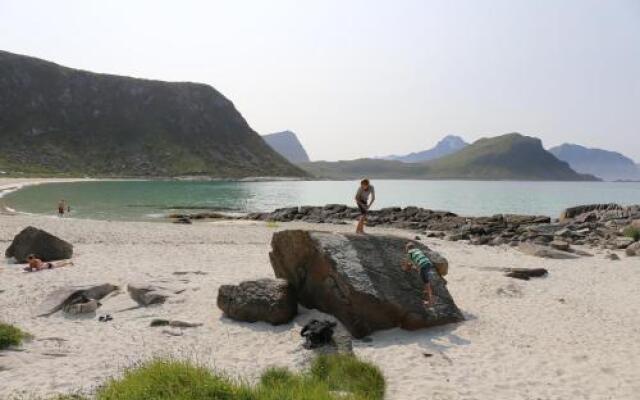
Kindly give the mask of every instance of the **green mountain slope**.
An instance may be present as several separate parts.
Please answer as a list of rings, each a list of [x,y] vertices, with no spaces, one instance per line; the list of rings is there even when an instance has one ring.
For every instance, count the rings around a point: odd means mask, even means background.
[[[592,176],[579,174],[572,170],[567,163],[561,161],[544,149],[539,139],[514,133],[496,137],[481,139],[453,154],[423,164],[408,164],[395,161],[368,159],[334,162],[320,162],[299,164],[314,176],[345,179],[355,179],[365,176],[373,178],[398,179],[468,179],[517,180],[551,180],[568,181],[597,180]]]
[[[38,174],[79,174],[106,176],[159,176],[202,175],[230,178],[252,176],[305,176],[304,172],[291,164],[269,147],[250,127],[231,102],[212,87],[202,84],[182,82],[165,82],[94,73],[63,67],[47,61],[0,51],[0,170]]]

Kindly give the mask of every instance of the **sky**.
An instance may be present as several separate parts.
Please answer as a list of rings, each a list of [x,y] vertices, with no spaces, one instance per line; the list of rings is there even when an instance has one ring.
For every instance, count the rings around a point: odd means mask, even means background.
[[[67,66],[101,72],[164,80],[203,82],[216,88],[232,101],[256,132],[263,134],[289,129],[296,133],[313,160],[333,160],[406,153],[430,148],[446,134],[457,134],[469,141],[514,131],[541,138],[547,147],[567,142],[619,151],[640,162],[640,0],[417,0],[226,1],[66,0],[48,1],[0,0],[0,49],[47,59]]]

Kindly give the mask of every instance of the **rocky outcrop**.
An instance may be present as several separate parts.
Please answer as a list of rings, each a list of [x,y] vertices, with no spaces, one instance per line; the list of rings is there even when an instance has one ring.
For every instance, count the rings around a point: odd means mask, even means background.
[[[572,246],[588,246],[619,250],[621,245],[628,244],[627,239],[621,239],[625,228],[629,226],[640,226],[640,205],[628,206],[624,207],[616,204],[597,204],[569,208],[563,211],[559,220],[554,220],[547,216],[500,214],[483,217],[466,217],[445,211],[437,211],[411,206],[403,208],[391,207],[370,211],[368,218],[368,226],[385,226],[421,232],[427,237],[440,238],[453,241],[466,241],[470,244],[494,246],[501,245],[517,246],[522,243],[554,248],[577,256],[586,256],[591,255]],[[225,216],[219,213],[173,214],[171,218],[210,219],[225,218],[283,222],[300,221],[314,223],[344,224],[348,221],[354,221],[360,214],[356,208],[341,204],[329,204],[324,206],[306,206],[281,208],[269,213],[253,213],[240,217]]]
[[[28,255],[32,254],[44,261],[52,261],[72,258],[73,252],[73,246],[69,243],[43,230],[30,226],[21,231],[18,235],[15,236],[11,244],[7,249],[5,253],[5,257],[14,257],[20,263],[25,263]]]
[[[92,285],[77,287],[66,287],[58,289],[49,294],[44,301],[39,307],[38,316],[49,316],[61,310],[71,314],[78,314],[95,312],[99,305],[99,301],[114,291],[118,290],[118,286],[106,283],[99,285]]]
[[[308,308],[314,308],[333,315],[340,320],[354,337],[359,338],[378,330],[400,327],[411,330],[460,321],[464,318],[448,291],[444,280],[436,274],[432,274],[432,283],[436,300],[434,307],[425,307],[423,300],[423,283],[416,272],[404,272],[401,266],[406,257],[405,246],[408,240],[393,236],[339,234],[313,231],[287,230],[274,233],[272,240],[271,263],[277,277],[287,280],[293,287],[301,304]],[[447,260],[420,243],[414,242],[416,246],[422,249],[437,267],[447,267]]]
[[[242,282],[238,285],[222,285],[218,291],[217,304],[227,317],[236,320],[250,322],[264,321],[276,325],[287,323],[293,319],[297,313],[297,300],[293,288],[286,280],[278,279],[262,279]]]

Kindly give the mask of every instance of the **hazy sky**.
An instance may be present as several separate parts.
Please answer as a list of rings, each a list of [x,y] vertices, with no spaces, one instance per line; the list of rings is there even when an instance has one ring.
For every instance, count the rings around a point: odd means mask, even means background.
[[[344,159],[428,149],[445,134],[459,134],[468,140],[515,131],[542,138],[546,146],[569,142],[621,151],[640,162],[640,0],[372,1],[274,1],[113,1],[50,1],[0,0],[0,49],[44,58],[69,66],[96,71],[168,80],[195,81],[213,85],[231,100],[259,134],[288,129],[297,133],[313,159]]]

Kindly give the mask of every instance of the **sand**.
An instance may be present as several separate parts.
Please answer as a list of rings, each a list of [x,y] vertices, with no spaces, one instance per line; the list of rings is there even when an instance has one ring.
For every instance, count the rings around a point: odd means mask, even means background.
[[[20,349],[0,352],[0,398],[15,396],[48,396],[59,393],[86,393],[125,368],[155,356],[186,358],[234,376],[255,379],[264,368],[274,365],[302,368],[310,357],[301,346],[300,327],[320,312],[304,309],[292,323],[277,327],[262,323],[239,323],[224,318],[215,304],[218,286],[247,279],[273,276],[268,257],[270,237],[276,229],[296,228],[349,231],[355,227],[288,223],[273,228],[258,222],[206,222],[184,225],[156,222],[115,222],[57,218],[53,216],[11,215],[0,215],[0,251],[4,252],[14,235],[28,225],[38,226],[75,244],[74,267],[24,274],[20,266],[0,258],[0,320],[19,326],[35,336]],[[574,260],[545,260],[526,255],[507,247],[478,247],[433,239],[424,241],[450,259],[449,289],[468,319],[463,323],[414,332],[395,329],[374,334],[370,343],[354,341],[355,354],[380,366],[388,382],[388,399],[638,399],[640,389],[640,257],[630,258],[619,252],[621,261],[604,260],[604,252],[596,252],[594,257]],[[101,323],[96,317],[74,318],[56,314],[48,318],[35,316],[46,295],[57,287],[107,282],[120,285],[124,290],[105,299],[97,315],[112,314],[114,321]],[[128,282],[153,282],[186,290],[160,307],[129,309],[135,305],[124,289]],[[551,272],[546,278],[523,281],[506,278],[495,267],[545,267]],[[166,318],[203,323],[201,327],[183,330],[148,327],[152,318]],[[388,229],[369,229],[369,233],[386,232],[413,238],[411,232]],[[0,180],[0,185],[15,185],[17,181]]]

